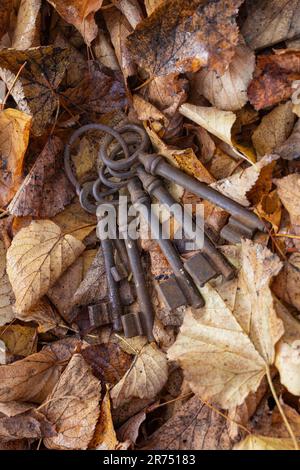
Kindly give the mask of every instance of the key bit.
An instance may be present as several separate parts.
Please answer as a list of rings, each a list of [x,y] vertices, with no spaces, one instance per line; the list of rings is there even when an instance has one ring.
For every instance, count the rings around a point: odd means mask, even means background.
[[[265,231],[265,225],[256,215],[236,202],[220,193],[214,189],[181,171],[168,163],[161,156],[154,154],[148,154],[141,152],[139,155],[139,160],[143,165],[146,171],[154,176],[160,176],[168,180],[181,186],[193,194],[210,202],[220,207],[232,215],[239,222],[250,229],[256,230]]]
[[[88,314],[91,327],[94,329],[101,326],[105,326],[111,324],[112,322],[112,317],[110,305],[108,302],[102,302],[100,303],[88,306],[87,311],[88,309]]]
[[[178,308],[186,305],[186,298],[179,285],[174,277],[167,278],[169,279],[161,281],[156,284],[156,288],[160,299],[168,309],[168,310],[172,311]]]
[[[124,314],[122,317],[122,323],[125,337],[129,338],[137,336],[142,336],[146,333],[144,333],[144,329],[142,325],[142,317],[141,312],[136,312],[138,313],[132,313]],[[152,339],[147,338],[151,341],[154,341],[154,337],[152,336],[151,337]]]
[[[203,285],[203,279],[207,279],[207,281],[214,277],[219,273],[223,275],[226,280],[233,278],[235,273],[234,269],[225,257],[218,251],[213,243],[205,233],[201,227],[197,226],[192,216],[185,212],[185,219],[186,225],[184,229],[188,238],[192,239],[196,233],[196,239],[203,240],[203,246],[197,247],[207,256],[205,257],[197,256],[197,262],[203,262],[203,272],[201,275],[201,268],[202,264],[198,265],[197,271],[201,280],[200,285]],[[155,196],[158,201],[170,210],[175,219],[182,225],[183,209],[171,195],[165,187],[161,179],[154,176],[148,173],[141,167],[138,167],[137,173],[145,188],[151,196]],[[178,206],[179,210],[171,210]],[[191,228],[191,233],[187,232],[188,228]],[[192,275],[197,286],[199,284]],[[196,273],[195,268],[192,273]],[[208,263],[210,263],[210,268],[208,267]]]
[[[228,223],[223,228],[220,233],[221,237],[225,239],[227,241],[234,244],[236,243],[240,243],[242,238],[247,238],[251,239],[255,236],[256,231],[250,228],[239,222],[239,221],[232,217],[230,217]]]
[[[176,249],[170,240],[163,237],[161,224],[155,215],[151,213],[151,201],[148,195],[142,187],[141,181],[137,178],[133,178],[128,184],[128,188],[132,202],[136,208],[146,220],[153,233],[153,238],[156,240],[169,263],[173,271],[179,285],[186,298],[186,304],[198,308],[204,306],[204,301],[197,288],[187,272],[185,271],[184,266]]]

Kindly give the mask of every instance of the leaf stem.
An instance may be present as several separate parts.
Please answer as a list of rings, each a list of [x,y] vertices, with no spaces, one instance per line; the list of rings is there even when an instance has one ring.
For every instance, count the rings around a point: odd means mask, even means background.
[[[287,430],[293,442],[295,449],[295,450],[299,450],[299,446],[295,435],[288,421],[281,404],[274,387],[270,371],[270,367],[266,366],[266,374],[269,386],[276,404],[280,413]]]

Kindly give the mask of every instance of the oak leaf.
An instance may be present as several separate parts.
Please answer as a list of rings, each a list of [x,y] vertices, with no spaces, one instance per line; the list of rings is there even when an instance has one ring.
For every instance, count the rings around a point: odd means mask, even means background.
[[[32,221],[29,226],[19,231],[14,238],[10,247],[7,253],[7,272],[16,297],[16,302],[15,307],[17,311],[23,312],[28,310],[37,303],[39,299],[43,296],[62,274],[76,259],[86,247],[78,240],[71,235],[63,235],[59,226],[48,220]]]
[[[15,316],[13,309],[13,305],[15,301],[15,299],[11,285],[7,274],[6,267],[6,250],[4,244],[2,240],[0,240],[0,326],[4,325],[11,322]]]
[[[69,62],[68,53],[69,50],[51,46],[43,46],[41,47],[31,48],[25,51],[21,51],[14,49],[2,49],[0,52],[0,76],[10,90],[12,96],[16,102],[20,110],[33,116],[33,121],[32,130],[35,135],[41,135],[52,118],[53,114],[57,109],[59,105],[59,98],[56,92],[62,80],[67,66]]]
[[[141,399],[154,398],[166,383],[168,374],[167,371],[167,360],[165,354],[160,351],[155,345],[147,344],[140,349],[137,355],[136,355],[130,368],[119,382],[115,385],[111,391],[111,396],[114,409],[136,397]]]
[[[237,279],[219,287],[219,292],[207,284],[201,291],[206,303],[205,307],[194,312],[190,309],[186,313],[181,331],[174,344],[168,351],[168,357],[172,360],[178,360],[184,371],[185,377],[194,393],[199,394],[203,399],[212,401],[224,408],[229,408],[240,405],[251,392],[255,392],[259,386],[270,365],[274,364],[275,356],[275,346],[283,333],[283,327],[275,312],[272,295],[269,286],[271,278],[278,273],[281,268],[281,264],[277,256],[272,254],[267,248],[249,241],[242,241],[242,268]]]
[[[275,179],[274,181],[277,187],[278,194],[284,206],[289,213],[291,220],[292,224],[300,225],[300,174],[291,174],[281,179]]]
[[[225,111],[235,111],[241,109],[248,101],[247,90],[253,75],[255,64],[255,58],[254,54],[248,47],[243,44],[239,44],[236,49],[235,55],[230,63],[228,68],[224,74],[220,76],[214,71],[209,71],[205,70],[198,72],[195,78],[199,93],[203,94],[210,102],[214,106]]]
[[[1,170],[0,185],[0,205],[5,206],[12,198],[18,189],[21,182],[23,167],[23,163],[28,144],[31,125],[31,116],[23,112],[13,109],[6,109],[0,112],[0,159],[2,171]]]
[[[274,45],[278,43],[298,36],[300,32],[300,25],[299,0],[290,0],[286,1],[278,0],[247,0],[248,15],[242,29],[242,33],[249,46],[254,49],[260,49]]]
[[[70,358],[78,340],[70,339],[56,342],[40,351],[25,358],[8,365],[0,366],[0,402],[8,402],[17,400],[24,401],[30,401],[35,403],[39,403],[43,402],[52,390],[59,378],[64,368],[65,364]]]
[[[52,217],[63,210],[64,207],[70,203],[74,196],[74,190],[65,174],[63,170],[63,142],[57,137],[50,137],[47,142],[41,153],[10,204],[8,209],[10,213],[16,216],[26,216],[41,217],[45,218]]]
[[[272,153],[276,153],[276,149],[283,144],[292,132],[295,121],[295,117],[292,111],[292,102],[288,102],[278,106],[269,113],[263,117],[261,122],[252,135],[253,144],[257,153],[260,158],[265,155]]]
[[[79,449],[83,450],[87,449],[89,443],[93,437],[94,431],[100,411],[100,405],[99,407],[101,387],[99,380],[94,377],[89,367],[80,354],[75,354],[62,374],[52,392],[47,398],[45,403],[41,409],[47,419],[55,425],[58,435],[44,440],[45,446],[50,449],[71,450]]]
[[[102,7],[103,0],[89,0],[88,2],[79,0],[47,0],[57,11],[60,16],[68,23],[72,24],[80,32],[88,46],[90,46],[91,42],[96,38],[98,29],[94,19],[94,14]]]
[[[196,71],[205,66],[220,73],[224,72],[233,57],[238,40],[238,30],[235,20],[241,0],[210,2],[203,0],[171,0],[161,5],[146,19],[139,24],[128,38],[127,42],[132,56],[139,65],[147,70],[152,77],[190,71]]]
[[[146,444],[146,449],[159,450],[231,450],[233,442],[230,439],[228,427],[223,417],[200,401],[198,397],[193,397],[180,407],[173,417],[170,419],[154,433]]]
[[[12,43],[13,48],[21,50],[25,50],[33,46],[39,46],[39,35],[38,31],[40,26],[40,16],[41,0],[21,0],[18,13],[16,26],[14,32]]]

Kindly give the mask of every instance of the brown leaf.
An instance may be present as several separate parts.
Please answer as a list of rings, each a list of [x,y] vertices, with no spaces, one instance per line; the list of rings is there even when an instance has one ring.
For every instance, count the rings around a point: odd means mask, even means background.
[[[300,157],[300,118],[296,123],[292,133],[288,139],[281,145],[277,148],[275,150],[276,153],[286,160],[292,160],[296,159]]]
[[[88,46],[90,45],[97,35],[98,29],[94,19],[94,14],[102,7],[103,0],[91,0],[83,2],[80,0],[47,0],[57,11],[60,16],[68,23],[72,24],[80,32]]]
[[[99,29],[97,37],[94,43],[94,47],[95,55],[99,62],[110,69],[115,70],[120,70],[120,69],[116,55],[108,34],[105,30]]]
[[[53,287],[50,288],[47,294],[51,301],[56,307],[61,316],[70,324],[73,320],[78,312],[74,312],[73,308],[75,304],[74,299],[74,295],[84,278],[92,263],[97,251],[95,250],[86,250],[60,277]],[[97,300],[91,297],[91,301],[95,301]]]
[[[0,328],[0,338],[5,344],[8,352],[16,356],[28,356],[36,352],[37,346],[37,332],[35,327],[18,325],[15,324],[6,326]]]
[[[55,425],[58,435],[44,440],[45,446],[50,449],[71,450],[79,449],[83,450],[87,449],[88,445],[92,438],[100,411],[100,393],[101,389],[100,382],[93,376],[89,367],[80,354],[75,354],[70,361],[50,395],[48,396],[44,405],[41,409],[47,419]]]
[[[242,29],[242,34],[251,48],[256,49],[261,49],[298,36],[300,32],[299,0],[290,0],[286,1],[278,0],[247,0],[248,15]]]
[[[110,342],[106,344],[91,345],[84,349],[81,353],[85,360],[92,368],[94,375],[99,378],[104,378],[105,382],[110,385],[114,385],[121,380],[124,375],[128,370],[132,362],[132,356],[123,351],[118,344]]]
[[[249,86],[248,91],[249,102],[258,110],[263,109],[267,107],[272,106],[290,98],[294,92],[293,82],[300,79],[300,51],[292,50],[286,50],[278,51],[271,55],[262,55],[258,56],[254,77]]]
[[[233,442],[230,438],[227,425],[224,417],[212,410],[198,399],[197,397],[193,397],[180,407],[176,414],[155,432],[150,438],[150,442],[146,444],[146,449],[159,450],[228,450],[232,448]]]
[[[25,50],[33,46],[39,46],[39,32],[38,32],[40,25],[40,14],[41,0],[21,0],[18,13],[17,22],[14,32],[12,43],[13,48],[21,50]]]
[[[259,157],[272,153],[285,142],[291,133],[295,122],[295,116],[292,111],[292,104],[290,101],[286,103],[278,106],[265,116],[263,118],[260,124],[253,133],[252,138],[253,144]]]
[[[118,429],[117,434],[119,441],[123,442],[128,441],[132,444],[135,445],[138,437],[141,424],[145,421],[146,417],[146,412],[143,410],[133,416],[127,421]]]
[[[172,0],[163,4],[154,10],[153,14],[138,25],[128,40],[129,49],[136,62],[150,73],[151,77],[166,75],[173,73],[183,73],[187,71],[196,71],[205,66],[220,73],[224,72],[232,58],[238,41],[238,30],[235,20],[241,0],[210,2],[199,0]]]
[[[163,0],[145,0],[145,5],[148,16],[150,16],[154,11],[157,8],[165,1]]]
[[[293,253],[286,262],[282,270],[279,274],[275,279],[272,285],[272,289],[277,296],[285,302],[293,306],[300,311],[300,295],[299,291],[300,275],[300,254],[296,253]]]
[[[0,76],[10,90],[12,96],[17,104],[19,109],[33,116],[33,123],[32,130],[35,135],[41,135],[51,120],[54,113],[59,105],[59,99],[56,91],[63,77],[69,61],[67,49],[56,48],[52,46],[32,48],[25,51],[21,51],[14,49],[2,49],[0,52]],[[16,81],[16,76],[19,72],[19,75]]]
[[[31,125],[31,116],[23,112],[13,109],[6,109],[0,112],[0,161],[2,170],[0,180],[0,205],[5,206],[12,198],[18,189],[21,182],[21,178],[23,169],[23,163],[29,140],[29,136]]]
[[[241,442],[235,446],[235,450],[244,451],[242,450],[249,451],[281,451],[283,450],[288,451],[295,450],[293,442],[291,439],[268,437],[251,434],[245,439]]]
[[[55,342],[51,345],[46,347],[39,352],[8,365],[0,366],[0,401],[7,402],[16,400],[25,401],[30,401],[35,403],[39,403],[43,402],[52,390],[60,376],[65,364],[70,358],[77,342],[79,342],[73,339],[69,339]]]
[[[57,137],[50,137],[45,146],[14,198],[9,207],[10,213],[16,216],[23,216],[44,217],[42,218],[52,217],[63,210],[64,207],[70,203],[74,196],[74,191],[63,170],[63,153],[64,143]]]
[[[38,324],[38,333],[44,333],[57,327],[63,325],[63,321],[54,308],[49,302],[46,297],[43,297],[37,304],[28,311],[24,312],[15,312],[16,318],[17,318],[25,322],[33,321]]]
[[[116,408],[136,397],[143,399],[148,398],[154,398],[164,385],[167,379],[167,363],[166,356],[160,351],[156,345],[147,344],[137,354],[130,368],[119,382],[115,385],[111,391],[111,396],[114,408]]]
[[[109,69],[97,61],[89,61],[89,67],[79,85],[66,91],[64,95],[67,97],[66,104],[68,108],[77,112],[83,110],[88,113],[93,112],[99,114],[105,114],[124,107],[127,105],[127,101],[124,82],[121,72]]]
[[[109,392],[106,392],[101,404],[100,415],[96,426],[94,435],[89,445],[89,449],[102,450],[115,450],[118,443],[111,414],[111,408],[110,401]]]
[[[200,290],[207,304],[199,311],[187,310],[181,332],[168,352],[169,359],[179,361],[184,371],[185,376],[192,390],[204,399],[208,399],[224,408],[231,408],[241,404],[250,392],[255,392],[259,386],[266,372],[266,368],[273,364],[275,359],[275,345],[283,334],[283,328],[281,320],[276,316],[269,284],[272,277],[277,274],[281,267],[279,259],[266,248],[250,241],[242,241],[242,268],[239,274],[238,280],[234,280],[220,286],[218,292],[208,284]]]
[[[25,438],[28,439],[40,439],[44,437],[56,436],[56,432],[54,426],[46,419],[44,415],[37,410],[35,410],[31,404],[20,403],[16,402],[12,402],[8,403],[0,403],[0,439],[7,441],[12,441]]]
[[[6,250],[3,242],[0,239],[0,326],[4,325],[12,321],[15,316],[13,309],[13,305],[15,301],[15,298],[13,292],[6,270]]]
[[[203,94],[211,103],[213,106],[226,111],[235,111],[240,109],[248,102],[247,90],[253,75],[255,64],[255,55],[248,47],[243,44],[238,44],[235,54],[224,75],[220,76],[214,71],[210,71],[204,70],[197,73],[195,78],[199,93]]]
[[[40,298],[44,295],[60,276],[76,259],[86,247],[78,240],[71,235],[63,235],[59,226],[48,220],[32,221],[29,226],[19,231],[17,235],[15,236],[7,253],[7,272],[16,297],[16,302],[15,306],[18,311],[23,312],[28,310],[37,303]]]
[[[300,174],[291,174],[283,178],[274,180],[277,187],[278,194],[283,204],[289,213],[291,220],[292,224],[300,225]]]
[[[138,1],[139,0],[112,0],[112,2],[123,14],[127,19],[131,26],[134,28],[143,20],[143,13]]]
[[[95,215],[87,213],[81,206],[79,202],[75,201],[74,203],[66,207],[66,209],[58,214],[53,218],[53,222],[58,225],[61,229],[63,235],[70,234],[79,240],[82,241],[96,228],[97,220]]]
[[[2,37],[7,31],[9,24],[11,11],[13,7],[13,0],[2,0],[0,6],[0,40]]]

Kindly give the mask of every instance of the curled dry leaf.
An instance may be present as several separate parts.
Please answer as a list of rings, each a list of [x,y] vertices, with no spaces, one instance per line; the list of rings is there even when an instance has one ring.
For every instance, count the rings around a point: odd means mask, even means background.
[[[57,11],[60,16],[68,23],[72,24],[80,32],[88,46],[90,46],[91,42],[96,38],[98,29],[94,19],[94,14],[102,7],[103,0],[91,0],[82,2],[81,0],[47,0]]]
[[[245,44],[239,44],[236,49],[235,54],[226,71],[221,77],[214,71],[210,71],[204,70],[197,73],[195,79],[198,92],[204,95],[211,103],[215,107],[225,111],[235,111],[240,109],[247,103],[248,99],[247,90],[253,75],[255,67],[255,55]]]
[[[115,450],[118,442],[112,418],[111,412],[111,408],[109,392],[106,393],[101,403],[100,413],[93,437],[89,444],[89,449],[102,450]]]
[[[23,356],[25,357],[36,352],[37,346],[37,331],[35,327],[12,324],[0,328],[0,339],[4,342],[7,349],[7,352],[15,356]]]
[[[107,32],[99,28],[97,37],[94,43],[95,58],[105,66],[113,70],[120,70],[117,58],[113,47]]]
[[[13,441],[24,438],[29,439],[40,439],[44,437],[56,436],[56,431],[53,425],[47,420],[43,414],[33,408],[32,404],[21,403],[17,402],[11,402],[9,403],[0,403],[0,439],[6,441]]]
[[[258,56],[254,77],[249,86],[248,91],[249,102],[258,110],[272,106],[290,98],[295,92],[293,85],[294,81],[300,80],[300,51],[288,50],[285,49],[272,55],[264,55]]]
[[[38,403],[43,402],[52,390],[58,380],[78,341],[72,339],[55,342],[40,351],[25,358],[8,365],[0,366],[0,402],[8,402],[16,400]]]
[[[276,278],[272,284],[272,289],[276,296],[285,302],[293,306],[300,311],[300,295],[299,291],[300,277],[300,253],[293,253],[285,263],[284,267]]]
[[[146,443],[146,449],[156,450],[230,450],[233,443],[230,438],[225,418],[201,402],[198,397],[193,397],[180,407],[176,414],[162,426],[150,437],[150,441]]]
[[[283,144],[276,148],[276,153],[282,158],[286,160],[292,160],[296,159],[300,157],[300,118],[296,123],[296,124],[291,135],[290,136]]]
[[[300,174],[291,174],[283,178],[274,180],[277,187],[278,194],[283,204],[289,213],[291,220],[292,224],[300,225]]]
[[[150,16],[154,11],[157,8],[162,4],[163,4],[164,0],[145,0],[145,6],[148,16]]]
[[[204,399],[217,403],[223,408],[230,408],[240,405],[250,392],[255,392],[259,386],[270,365],[274,364],[275,354],[275,346],[283,333],[283,327],[275,312],[272,295],[269,287],[270,279],[280,271],[281,264],[277,256],[272,254],[267,248],[249,241],[242,241],[242,267],[238,279],[225,284],[219,288],[219,292],[207,284],[201,291],[206,302],[206,306],[198,311],[187,310],[180,334],[168,353],[169,360],[178,360],[182,367],[186,378],[192,390]]]
[[[293,129],[295,121],[295,116],[292,111],[292,102],[288,102],[278,106],[265,116],[263,118],[261,122],[252,135],[253,144],[258,155],[260,157],[273,152],[284,143],[291,133]]]
[[[250,434],[248,437],[238,444],[235,445],[234,450],[244,451],[243,450],[250,451],[248,450],[255,451],[253,450],[260,451],[278,451],[283,450],[288,451],[295,450],[295,447],[291,439],[277,438],[255,435]]]
[[[0,6],[0,40],[7,31],[7,29],[9,25],[11,11],[13,7],[13,0],[2,0]]]
[[[285,331],[276,348],[276,357],[275,364],[280,374],[280,381],[293,395],[300,396],[300,322],[294,318],[284,306],[277,300],[275,304],[277,313],[283,322]]]
[[[62,374],[52,392],[47,398],[41,410],[49,421],[55,425],[58,435],[53,437],[47,438],[44,441],[46,447],[51,449],[68,450],[86,450],[92,438],[100,411],[100,398],[101,386],[99,380],[94,377],[88,365],[80,354],[75,354]]]
[[[211,2],[198,0],[170,0],[155,9],[152,15],[140,23],[129,37],[127,42],[132,56],[139,65],[147,70],[151,77],[166,75],[173,73],[183,73],[187,71],[196,71],[205,66],[220,73],[225,71],[234,54],[238,39],[238,29],[235,21],[241,1],[239,0]]]
[[[19,312],[15,312],[16,318],[25,322],[29,322],[33,321],[39,325],[37,329],[38,333],[44,333],[57,327],[63,325],[63,321],[54,308],[49,302],[45,296],[36,304],[30,310],[23,313]]]
[[[249,46],[254,49],[261,49],[298,36],[300,32],[300,5],[299,0],[271,0],[247,0],[248,15],[242,29],[242,33]]]
[[[40,14],[41,0],[21,0],[18,13],[17,21],[12,41],[12,47],[21,50],[25,50],[33,46],[39,46],[39,34],[38,30],[40,25]]]
[[[5,206],[12,198],[18,189],[21,182],[23,167],[23,163],[28,144],[31,125],[31,116],[23,112],[13,109],[6,109],[0,112],[0,161],[2,169],[0,179],[0,205]]]
[[[41,217],[45,218],[52,217],[63,210],[64,207],[70,203],[74,196],[74,190],[63,170],[63,153],[64,143],[57,137],[50,137],[45,146],[14,198],[9,207],[9,212],[16,216],[26,216]]]
[[[273,162],[280,158],[276,155],[267,155],[257,163],[257,164],[240,171],[229,177],[211,184],[212,187],[220,192],[225,195],[231,198],[239,203],[244,206],[249,206],[250,203],[247,197],[247,193],[251,190],[258,181],[262,173],[262,170],[271,164],[273,167]]]
[[[139,3],[138,0],[112,0],[112,2],[124,15],[127,19],[131,26],[134,28],[143,20],[143,13]]]
[[[11,322],[15,316],[13,309],[13,305],[15,301],[15,299],[11,285],[7,274],[6,267],[6,251],[5,246],[2,240],[0,240],[0,326],[4,325]]]
[[[48,220],[32,221],[29,226],[19,231],[14,238],[10,247],[7,253],[7,272],[16,297],[16,302],[15,306],[17,311],[23,312],[28,310],[37,303],[39,299],[43,296],[62,274],[76,259],[84,250],[85,246],[78,240],[71,235],[63,235],[59,226]]]
[[[35,135],[41,135],[45,129],[59,105],[59,99],[56,91],[63,78],[66,68],[69,62],[68,54],[68,50],[52,46],[43,46],[29,49],[25,51],[21,51],[14,49],[2,49],[0,52],[0,76],[6,84],[18,106],[20,110],[33,116],[33,121],[32,130]]]
[[[141,399],[154,398],[166,383],[168,375],[167,368],[167,360],[165,354],[160,351],[155,344],[146,344],[135,357],[130,368],[119,382],[115,385],[111,391],[111,396],[114,408],[116,408],[136,397]]]
[[[118,429],[117,434],[119,441],[124,442],[128,441],[132,444],[130,445],[135,445],[138,437],[141,424],[145,421],[146,417],[146,412],[143,410],[133,416],[127,421]]]

